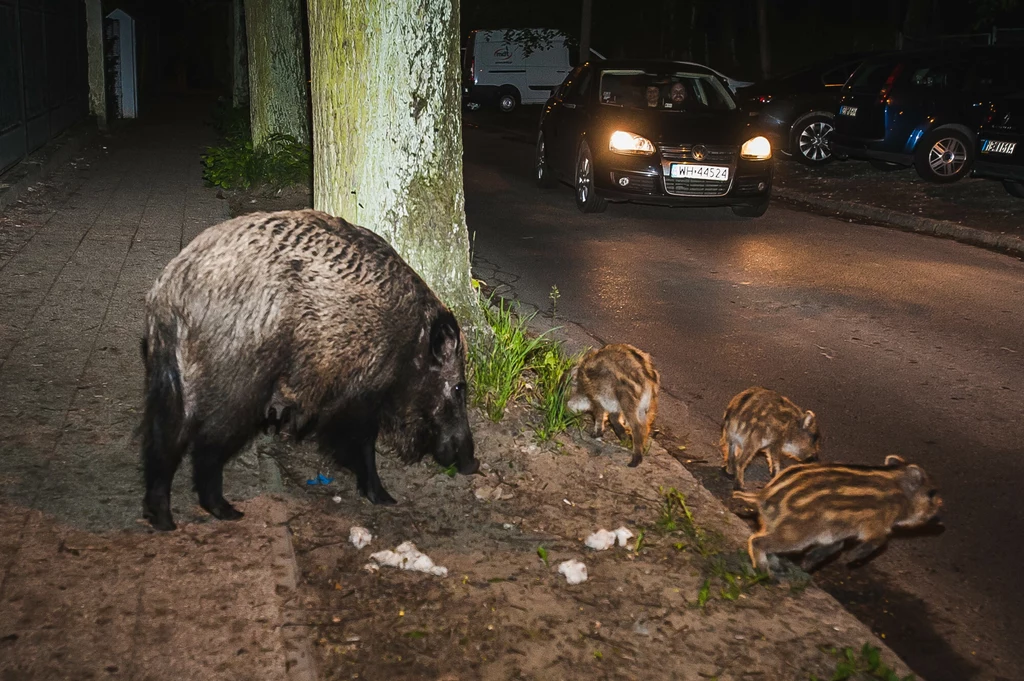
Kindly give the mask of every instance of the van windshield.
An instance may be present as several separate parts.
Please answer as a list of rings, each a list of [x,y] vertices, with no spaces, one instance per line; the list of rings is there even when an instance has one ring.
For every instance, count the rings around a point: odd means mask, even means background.
[[[602,71],[600,81],[600,102],[605,105],[636,109],[658,109],[672,111],[723,111],[736,109],[735,102],[722,83],[712,75],[686,72],[654,72],[638,69],[615,69]]]

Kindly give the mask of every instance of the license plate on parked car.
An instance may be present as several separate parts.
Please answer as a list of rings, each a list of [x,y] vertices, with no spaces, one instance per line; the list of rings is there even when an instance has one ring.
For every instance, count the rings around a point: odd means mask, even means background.
[[[688,164],[673,163],[670,168],[670,176],[673,178],[688,178],[712,180],[726,182],[729,178],[729,167]]]
[[[840,115],[851,116],[856,116],[858,109],[856,106],[842,105],[839,110]]]
[[[981,149],[982,153],[1013,154],[1016,146],[1016,142],[1012,142],[987,139],[982,139]]]

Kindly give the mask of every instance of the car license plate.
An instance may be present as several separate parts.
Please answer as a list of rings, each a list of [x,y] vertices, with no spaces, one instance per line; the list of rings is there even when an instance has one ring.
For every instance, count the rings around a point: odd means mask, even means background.
[[[688,164],[672,163],[670,169],[670,176],[673,178],[687,178],[702,179],[726,182],[729,178],[729,167]]]
[[[1013,154],[1016,146],[1016,142],[1010,142],[997,140],[983,139],[981,149],[982,153],[1006,154],[1011,155]]]
[[[846,105],[842,105],[839,110],[840,115],[851,116],[857,116],[858,107]]]

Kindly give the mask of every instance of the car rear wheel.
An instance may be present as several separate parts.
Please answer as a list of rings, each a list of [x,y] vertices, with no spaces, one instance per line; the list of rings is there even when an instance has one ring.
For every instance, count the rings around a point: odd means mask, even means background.
[[[1012,196],[1019,198],[1024,198],[1024,182],[1008,180],[1004,180],[1003,185],[1007,193],[1008,193]]]
[[[959,180],[968,174],[974,159],[973,144],[967,135],[955,129],[939,129],[927,134],[918,145],[915,154],[915,166],[919,175],[927,181],[938,183],[951,183]]]
[[[504,86],[499,90],[498,97],[498,106],[499,110],[505,113],[509,113],[515,110],[519,104],[519,93],[514,87],[508,86]]]
[[[535,158],[535,178],[537,186],[544,188],[549,188],[555,186],[556,181],[550,170],[547,162],[546,145],[545,135],[542,131],[538,136]]]
[[[801,162],[807,165],[814,166],[824,165],[832,161],[833,157],[830,146],[832,134],[834,130],[832,117],[824,114],[818,114],[805,119],[796,127],[791,148],[795,157]]]
[[[583,213],[600,213],[606,209],[607,203],[605,199],[597,195],[594,184],[594,175],[593,158],[586,141],[580,143],[576,161],[575,184],[577,206]]]
[[[751,205],[735,205],[731,207],[734,214],[740,217],[751,218],[757,218],[763,216],[766,212],[770,203],[769,199],[766,199],[760,203]]]

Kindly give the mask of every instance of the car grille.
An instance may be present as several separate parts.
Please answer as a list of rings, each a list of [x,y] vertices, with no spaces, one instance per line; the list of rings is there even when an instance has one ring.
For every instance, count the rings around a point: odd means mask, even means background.
[[[660,151],[663,159],[669,161],[688,161],[717,164],[732,164],[736,161],[737,151],[735,147],[727,146],[705,146],[706,150],[705,156],[700,162],[693,158],[692,153],[693,144],[675,147],[661,147]]]
[[[664,178],[666,190],[669,194],[688,196],[721,196],[727,194],[731,182],[727,182],[690,178]]]

